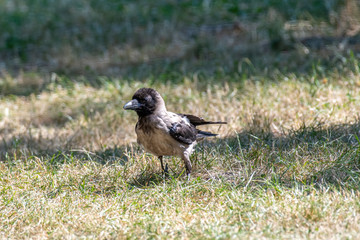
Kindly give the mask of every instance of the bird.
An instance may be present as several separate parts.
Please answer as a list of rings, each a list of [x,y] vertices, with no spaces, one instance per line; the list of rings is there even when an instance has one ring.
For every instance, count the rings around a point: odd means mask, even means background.
[[[197,142],[207,137],[212,137],[218,135],[213,133],[199,130],[196,127],[200,125],[215,124],[225,124],[228,122],[218,121],[207,121],[200,117],[189,114],[180,114],[167,111],[164,100],[156,90],[151,88],[139,88],[134,94],[131,101],[128,102],[122,107],[126,110],[134,110],[138,116],[138,120],[135,126],[135,130],[138,144],[142,145],[146,151],[151,153],[159,158],[163,172],[168,175],[168,166],[163,164],[163,156],[176,156],[181,158],[185,164],[186,174],[189,180],[192,169],[192,165],[190,160],[190,156]]]

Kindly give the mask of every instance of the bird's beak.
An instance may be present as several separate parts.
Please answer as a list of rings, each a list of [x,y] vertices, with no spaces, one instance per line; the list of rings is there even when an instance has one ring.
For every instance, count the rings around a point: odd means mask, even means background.
[[[139,100],[134,99],[125,104],[123,108],[126,110],[135,110],[139,109],[141,105],[138,101]]]

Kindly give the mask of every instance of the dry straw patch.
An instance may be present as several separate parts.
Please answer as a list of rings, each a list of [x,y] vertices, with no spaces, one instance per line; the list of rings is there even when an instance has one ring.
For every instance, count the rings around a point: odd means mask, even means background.
[[[165,98],[168,110],[198,115],[211,120],[217,120],[228,121],[228,125],[210,127],[209,129],[217,132],[223,137],[231,136],[249,126],[258,127],[277,135],[286,134],[303,126],[312,124],[315,119],[322,121],[324,127],[342,123],[355,123],[359,109],[359,88],[337,84],[322,84],[316,88],[314,95],[311,84],[301,82],[297,83],[295,78],[286,82],[263,84],[248,82],[241,88],[235,84],[216,85],[202,90],[197,90],[197,84],[185,79],[185,85],[160,85],[154,86]],[[50,92],[46,91],[26,98],[9,99],[1,102],[2,116],[1,123],[3,135],[3,142],[9,144],[16,139],[21,140],[23,145],[37,143],[35,149],[47,149],[51,147],[55,150],[68,149],[70,144],[73,148],[84,148],[95,152],[105,146],[124,145],[135,141],[135,135],[133,130],[136,119],[136,115],[131,112],[123,112],[122,107],[125,102],[130,99],[133,91],[147,84],[123,84],[109,83],[108,87],[96,88],[77,83],[70,89],[59,87]]]
[[[153,236],[157,238],[240,238],[328,238],[358,237],[359,219],[358,191],[336,188],[344,185],[353,190],[357,180],[357,142],[355,138],[359,130],[356,117],[360,109],[358,98],[360,90],[342,82],[317,85],[315,94],[312,84],[291,79],[280,83],[256,83],[249,81],[240,86],[234,83],[203,88],[198,83],[185,79],[182,85],[153,85],[164,97],[169,110],[196,114],[212,120],[227,120],[229,125],[219,127],[215,126],[210,129],[221,134],[219,139],[200,144],[193,158],[195,169],[192,181],[184,182],[181,175],[183,168],[181,161],[175,158],[168,158],[173,179],[163,179],[157,159],[145,154],[135,144],[134,125],[136,121],[135,113],[122,111],[122,107],[136,89],[147,84],[114,82],[99,88],[95,88],[78,83],[70,88],[57,87],[39,94],[1,101],[2,116],[1,129],[3,141],[0,167],[2,194],[0,212],[2,237],[19,238],[116,238]],[[323,123],[320,127],[314,126],[314,121]]]

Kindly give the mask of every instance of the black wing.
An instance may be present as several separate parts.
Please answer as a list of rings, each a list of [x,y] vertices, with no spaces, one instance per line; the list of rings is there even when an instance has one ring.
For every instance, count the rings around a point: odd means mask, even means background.
[[[195,141],[197,136],[198,131],[195,127],[194,125],[183,122],[185,121],[180,121],[182,122],[173,123],[171,127],[169,128],[169,132],[172,137],[178,141],[182,143],[189,144],[189,145]]]
[[[188,114],[178,114],[182,117],[186,117],[190,122],[192,124],[195,126],[201,125],[212,124],[227,124],[227,122],[215,121],[217,122],[207,121],[203,119],[203,118]]]

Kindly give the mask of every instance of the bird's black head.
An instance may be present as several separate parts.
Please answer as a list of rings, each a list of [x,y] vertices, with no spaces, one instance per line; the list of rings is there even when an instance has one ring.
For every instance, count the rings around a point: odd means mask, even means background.
[[[131,101],[125,104],[124,107],[125,110],[132,110],[136,111],[139,117],[141,117],[149,115],[155,112],[155,111],[159,106],[163,104],[163,101],[160,95],[156,90],[149,88],[142,88],[138,90],[137,90],[133,96]]]

